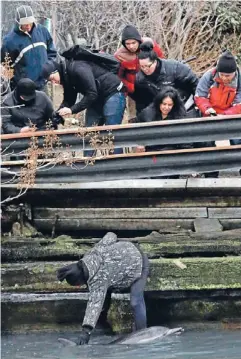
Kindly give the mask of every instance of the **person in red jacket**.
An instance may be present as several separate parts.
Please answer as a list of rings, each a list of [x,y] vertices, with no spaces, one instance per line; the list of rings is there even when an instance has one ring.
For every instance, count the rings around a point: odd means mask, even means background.
[[[200,79],[196,89],[195,98],[195,102],[203,116],[218,115],[228,115],[241,114],[241,75],[234,56],[228,51],[225,51],[218,61],[216,68],[207,71]]]
[[[153,43],[153,51],[156,52],[157,56],[161,58],[165,57],[163,52],[157,43],[151,39],[146,37],[142,37],[138,31],[135,27],[131,25],[127,25],[124,29],[122,33],[122,47],[116,51],[114,55],[121,63],[120,67],[119,76],[125,86],[129,95],[134,92],[134,86],[136,74],[139,70],[139,61],[138,56],[140,44],[143,42],[150,41]]]
[[[203,116],[230,115],[241,114],[241,77],[239,68],[234,57],[229,51],[225,51],[221,56],[218,61],[216,68],[210,70],[205,73],[200,80],[196,89],[195,98],[195,102]],[[241,144],[241,139],[231,139],[230,142],[233,145]]]

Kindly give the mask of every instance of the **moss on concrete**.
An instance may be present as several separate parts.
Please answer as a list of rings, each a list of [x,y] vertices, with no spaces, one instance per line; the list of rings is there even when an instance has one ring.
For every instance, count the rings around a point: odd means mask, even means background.
[[[220,258],[182,258],[181,261],[186,267],[185,269],[181,269],[175,264],[175,260],[167,259],[155,259],[151,261],[150,280],[148,281],[147,290],[192,290],[207,289],[230,288],[241,288],[241,257],[222,257]]]
[[[44,259],[48,260],[52,258],[61,260],[62,258],[72,260],[77,260],[90,250],[92,246],[84,243],[78,245],[78,240],[74,240],[67,236],[60,236],[54,240],[42,241],[33,240],[27,245],[25,241],[21,246],[21,242],[18,244],[17,242],[13,244],[5,239],[2,244],[2,261],[10,261],[33,260]],[[190,240],[184,241],[178,240],[180,241],[167,241],[159,243],[141,243],[140,246],[143,252],[147,253],[149,258],[158,258],[162,256],[168,257],[177,256],[185,256],[193,254],[219,254],[241,254],[241,242],[237,240],[212,240],[198,241]]]
[[[112,328],[113,332],[118,333],[129,331],[131,331],[133,323],[133,316],[131,311],[130,302],[126,300],[121,301],[119,300],[114,300],[112,299],[110,310],[108,314],[108,321],[110,324]]]
[[[171,241],[159,243],[141,243],[140,246],[143,252],[147,253],[149,257],[159,257],[163,255],[168,256],[175,254],[175,255],[182,254],[191,253],[189,254],[196,253],[200,253],[198,252],[205,253],[227,253],[237,254],[241,253],[241,242],[237,240],[235,241],[224,240],[216,241],[217,240],[201,241],[188,240],[186,241],[181,241],[177,242]]]
[[[186,268],[181,269],[174,259],[155,259],[151,260],[150,273],[150,277],[147,284],[147,290],[155,291],[172,290],[201,290],[206,289],[237,288],[241,288],[241,257],[222,257],[220,258],[182,258],[181,262]],[[13,290],[24,291],[31,285],[31,290],[34,291],[43,290],[41,291],[57,290],[71,288],[68,284],[61,284],[56,281],[56,270],[60,267],[69,263],[63,262],[45,262],[43,263],[6,264],[2,264],[2,285],[5,291]]]

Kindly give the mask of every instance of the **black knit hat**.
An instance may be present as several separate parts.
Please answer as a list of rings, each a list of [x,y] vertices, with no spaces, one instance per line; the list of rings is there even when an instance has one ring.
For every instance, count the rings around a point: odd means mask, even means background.
[[[129,39],[133,39],[139,41],[137,42],[141,43],[141,36],[137,29],[133,26],[131,25],[127,25],[124,29],[122,33],[122,45],[125,46],[125,41]]]
[[[217,65],[217,70],[218,72],[227,73],[232,73],[236,71],[237,69],[237,64],[234,56],[228,51],[226,51],[220,58]]]
[[[60,71],[60,64],[57,62],[53,60],[49,60],[43,65],[42,70],[42,76],[44,79],[48,79],[51,74]]]
[[[29,101],[35,98],[36,96],[36,86],[34,82],[31,79],[27,78],[23,78],[17,83],[16,90],[19,97],[21,96],[21,98],[25,101]]]

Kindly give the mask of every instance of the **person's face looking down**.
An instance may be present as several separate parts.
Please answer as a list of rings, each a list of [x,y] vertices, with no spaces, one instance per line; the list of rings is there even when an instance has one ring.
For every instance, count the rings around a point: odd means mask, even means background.
[[[157,61],[156,60],[152,61],[148,58],[146,59],[140,59],[139,61],[140,65],[140,69],[144,72],[143,73],[149,76],[150,75],[152,75],[155,70],[157,65]]]
[[[235,76],[235,72],[231,73],[225,73],[219,72],[219,76],[221,80],[222,80],[224,84],[228,84],[233,80]]]
[[[160,112],[161,112],[163,116],[167,116],[170,112],[172,109],[174,105],[174,103],[172,99],[168,96],[164,98],[160,104]]]
[[[130,51],[132,53],[136,53],[138,51],[139,47],[139,45],[140,45],[138,41],[134,39],[129,39],[125,41],[125,46],[129,52]]]

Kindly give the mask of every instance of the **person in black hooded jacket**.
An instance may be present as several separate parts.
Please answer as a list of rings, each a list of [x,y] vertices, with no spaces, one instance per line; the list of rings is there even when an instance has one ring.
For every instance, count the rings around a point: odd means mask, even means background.
[[[186,110],[177,90],[172,87],[168,86],[161,90],[157,95],[152,103],[142,111],[137,117],[136,122],[148,122],[159,121],[180,119],[184,119],[187,115]],[[155,151],[175,149],[186,147],[185,145],[178,145],[166,144],[168,145],[142,146],[138,146],[135,152],[151,151]]]
[[[198,79],[189,66],[178,61],[170,59],[167,60],[158,58],[156,54],[153,50],[153,46],[150,42],[146,42],[140,45],[140,53],[138,54],[140,66],[140,70],[136,76],[134,98],[136,102],[137,114],[138,114],[153,101],[158,92],[166,86],[171,86],[178,90],[183,101],[186,102],[190,96],[195,94],[196,86],[197,88]]]
[[[76,114],[86,109],[86,126],[90,127],[94,125],[110,125],[121,124],[125,108],[125,96],[123,90],[123,84],[117,75],[111,72],[105,68],[91,61],[63,59],[60,63],[53,61],[46,63],[43,67],[43,76],[53,83],[62,84],[64,91],[64,99],[57,113],[61,116]],[[78,93],[82,93],[83,97],[80,101],[76,103]]]
[[[56,128],[57,124],[53,118],[54,112],[53,104],[44,92],[36,90],[36,85],[30,78],[23,78],[18,83],[14,91],[10,92],[5,98],[2,104],[2,129],[4,134],[13,133],[22,133],[31,131],[31,125],[35,125],[37,130],[46,130],[46,123],[50,120],[53,127]]]

